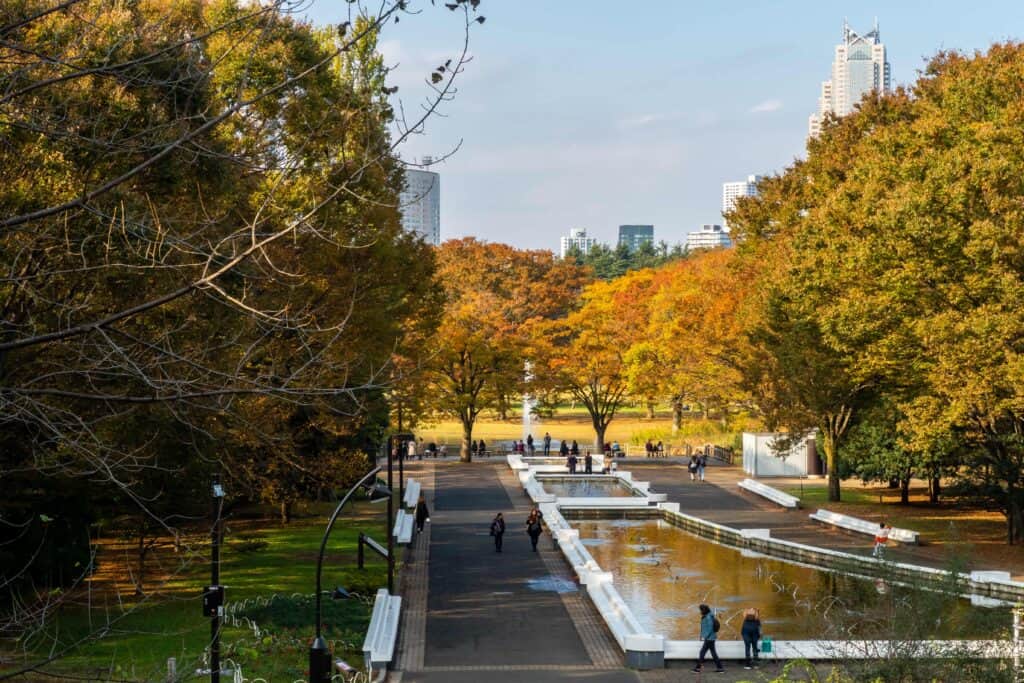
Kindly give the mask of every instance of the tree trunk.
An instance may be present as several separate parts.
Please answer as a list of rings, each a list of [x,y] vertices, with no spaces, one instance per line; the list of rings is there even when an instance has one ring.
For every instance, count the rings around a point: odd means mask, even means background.
[[[469,463],[472,459],[472,454],[470,448],[472,438],[473,422],[474,421],[463,418],[462,421],[463,430],[462,441],[460,449],[460,458],[461,462]]]
[[[900,498],[901,504],[909,504],[909,495],[910,477],[908,476],[900,480]]]
[[[655,409],[655,405],[653,401],[647,401],[646,404],[647,414],[647,418],[652,420],[656,418]]]
[[[291,520],[291,503],[286,500],[282,500],[279,504],[279,510],[281,522],[283,524],[288,524]]]
[[[930,478],[929,497],[930,503],[935,504],[939,502],[939,497],[941,493],[941,487],[940,476],[935,475]]]
[[[403,426],[403,407],[400,401],[397,407],[397,431],[401,433],[404,431]]]
[[[605,424],[595,423],[594,426],[597,442],[596,453],[603,453],[604,451],[605,436],[607,425]]]
[[[147,552],[147,546],[145,545],[146,531],[146,525],[144,521],[140,526],[138,540],[137,563],[137,574],[135,590],[136,595],[144,595],[145,566],[145,560]]]
[[[835,436],[828,430],[823,430],[823,449],[825,453],[826,463],[828,470],[828,500],[831,502],[840,502],[840,484],[837,451],[837,445]]]
[[[672,404],[672,432],[673,436],[677,435],[680,429],[682,420],[682,412],[683,405],[681,400],[674,400]]]

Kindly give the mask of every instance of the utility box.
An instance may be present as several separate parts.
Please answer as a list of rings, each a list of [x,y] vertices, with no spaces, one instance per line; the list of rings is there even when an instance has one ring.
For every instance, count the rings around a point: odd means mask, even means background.
[[[203,589],[203,615],[207,617],[212,617],[220,615],[224,602],[224,586],[208,586]]]

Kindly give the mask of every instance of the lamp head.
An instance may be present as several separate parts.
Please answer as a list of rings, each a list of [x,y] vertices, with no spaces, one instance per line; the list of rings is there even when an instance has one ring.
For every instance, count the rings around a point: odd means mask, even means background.
[[[381,480],[378,479],[373,482],[365,485],[365,489],[367,497],[371,503],[376,503],[388,500],[392,495],[391,489]]]

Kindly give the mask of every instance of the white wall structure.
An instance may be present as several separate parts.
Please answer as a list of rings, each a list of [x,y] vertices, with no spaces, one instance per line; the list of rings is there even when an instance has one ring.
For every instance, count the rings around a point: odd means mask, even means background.
[[[745,473],[752,477],[789,477],[818,476],[823,474],[814,444],[815,438],[813,433],[805,439],[795,444],[786,452],[779,454],[773,449],[776,439],[787,435],[775,433],[754,433],[744,432],[742,438],[743,468]]]
[[[715,224],[705,224],[701,226],[700,230],[688,233],[686,242],[686,246],[689,251],[700,249],[723,247],[729,247],[732,243],[728,233],[721,225]]]
[[[586,229],[580,228],[572,228],[569,235],[560,238],[560,258],[564,259],[568,251],[573,247],[577,248],[581,254],[586,255],[592,247],[597,244],[597,238],[587,238]]]
[[[421,235],[428,244],[440,245],[440,175],[435,172],[416,169],[405,169],[406,183],[405,189],[400,195],[400,208],[403,228],[407,231]],[[429,164],[432,160],[427,156],[422,163]]]
[[[830,113],[841,117],[849,114],[865,95],[871,92],[886,93],[891,90],[891,69],[886,57],[886,48],[881,42],[877,19],[873,30],[863,35],[853,32],[845,21],[843,25],[843,40],[835,49],[831,80],[823,82],[819,99],[818,112],[809,117],[809,136],[814,137],[819,134],[824,117]]]
[[[757,196],[757,184],[763,177],[759,175],[750,175],[745,181],[729,182],[723,183],[722,190],[722,211],[723,217],[727,214],[734,208],[736,200],[740,197]],[[727,220],[725,223],[725,230],[728,231]]]

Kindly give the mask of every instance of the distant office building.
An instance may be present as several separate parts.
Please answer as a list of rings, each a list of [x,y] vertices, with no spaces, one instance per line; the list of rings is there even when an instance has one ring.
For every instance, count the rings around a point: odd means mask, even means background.
[[[580,254],[586,255],[597,242],[596,238],[588,238],[585,229],[579,228],[572,228],[569,235],[560,238],[560,258],[565,258],[568,251],[574,247],[579,250]]]
[[[851,30],[847,22],[843,23],[843,42],[835,47],[831,80],[822,83],[817,113],[811,115],[809,121],[809,134],[812,138],[820,133],[822,121],[829,112],[841,117],[852,112],[864,95],[871,92],[886,93],[891,89],[891,69],[886,57],[886,48],[881,42],[877,19],[872,31],[862,36]]]
[[[618,231],[618,245],[626,244],[630,251],[636,251],[644,243],[653,244],[654,240],[654,225],[620,225]]]
[[[440,177],[438,173],[416,169],[406,169],[405,173],[406,187],[400,195],[400,208],[403,228],[407,231],[422,235],[427,244],[440,245]],[[422,163],[428,165],[433,161],[430,157],[424,157]]]
[[[692,232],[688,233],[686,244],[688,251],[711,248],[724,247],[731,246],[732,242],[727,231],[723,230],[723,226],[716,224],[704,224],[699,231]]]
[[[723,183],[722,198],[722,210],[723,216],[729,213],[734,208],[737,197],[757,196],[757,184],[763,177],[759,175],[749,175],[746,181],[730,182]],[[728,231],[727,220],[726,222],[726,231]]]

